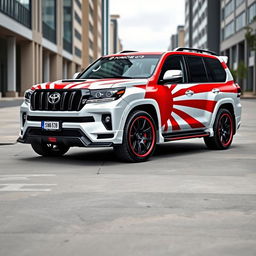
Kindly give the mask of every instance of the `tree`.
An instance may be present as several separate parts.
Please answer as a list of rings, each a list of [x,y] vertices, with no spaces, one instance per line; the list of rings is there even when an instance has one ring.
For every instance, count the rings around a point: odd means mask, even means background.
[[[249,50],[253,51],[254,53],[254,63],[255,61],[254,65],[256,66],[256,30],[255,30],[249,25],[245,27],[246,33],[245,32],[245,37]],[[243,74],[245,70],[244,71],[242,66],[240,71],[242,75],[243,75]],[[253,22],[256,22],[256,17],[254,17]],[[255,79],[254,77],[254,81],[255,83]],[[248,70],[247,66],[246,69]],[[246,72],[247,74],[247,71]]]
[[[255,30],[251,27],[250,26],[246,26],[245,29],[246,31],[245,38],[250,49],[251,50],[255,52],[256,50],[256,30]],[[256,16],[253,20],[255,22],[256,20]]]

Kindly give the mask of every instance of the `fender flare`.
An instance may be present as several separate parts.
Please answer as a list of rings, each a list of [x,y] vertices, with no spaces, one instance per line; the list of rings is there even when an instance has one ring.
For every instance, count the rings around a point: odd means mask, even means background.
[[[132,101],[128,104],[127,105],[123,112],[120,125],[120,130],[123,130],[125,126],[126,121],[129,115],[134,108],[145,105],[149,105],[153,106],[156,112],[158,121],[158,126],[159,128],[157,132],[158,136],[157,137],[157,143],[165,142],[163,137],[162,134],[161,116],[158,104],[154,99],[144,99],[142,102],[141,99],[140,99]]]
[[[213,128],[216,118],[218,112],[222,105],[227,104],[231,104],[233,108],[234,112],[235,115],[235,103],[233,99],[231,98],[226,98],[224,99],[220,99],[215,106],[214,111],[213,110],[211,121],[209,125],[210,136],[213,136],[214,134]]]

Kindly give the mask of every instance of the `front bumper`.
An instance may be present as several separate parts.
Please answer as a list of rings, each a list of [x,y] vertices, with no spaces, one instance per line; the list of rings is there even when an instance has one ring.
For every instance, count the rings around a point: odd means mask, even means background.
[[[121,144],[123,136],[123,128],[121,124],[124,117],[123,112],[127,105],[126,101],[120,99],[116,101],[102,104],[88,104],[80,112],[70,111],[55,112],[51,111],[31,111],[29,104],[25,103],[22,104],[20,117],[21,121],[21,125],[20,136],[17,142],[26,143],[32,143],[33,141],[40,142],[49,142],[49,138],[56,140],[56,143],[62,143],[68,146],[91,147],[108,147],[114,144]],[[41,128],[41,121],[59,121],[61,124],[61,131],[46,131]],[[102,120],[104,115],[111,115],[111,127],[107,127]]]

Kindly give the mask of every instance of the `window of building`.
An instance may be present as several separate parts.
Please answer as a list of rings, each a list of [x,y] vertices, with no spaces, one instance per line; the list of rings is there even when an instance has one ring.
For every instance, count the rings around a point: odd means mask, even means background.
[[[43,1],[42,2],[42,13],[43,31],[43,36],[49,40],[53,42],[56,42],[56,0],[45,0]]]
[[[239,7],[244,1],[245,0],[236,0],[236,7]]]
[[[190,76],[189,78],[189,82],[193,83],[194,82],[208,82],[207,76],[203,61],[201,57],[198,57],[186,56],[187,63],[189,71]]]
[[[63,18],[64,22],[63,23],[63,48],[68,51],[72,53],[72,42],[73,34],[72,36],[73,26],[73,14],[72,16],[73,11],[72,0],[64,0],[63,5],[63,9],[64,13]]]
[[[89,39],[89,46],[92,50],[94,47],[93,41]]]
[[[25,7],[25,8],[30,9],[30,0],[15,0],[18,2]]]
[[[254,22],[253,21],[256,16],[256,3],[252,4],[248,9],[248,23]]]
[[[82,37],[80,33],[75,29],[75,35],[77,39],[81,41],[82,39]]]
[[[224,39],[226,39],[232,35],[233,33],[234,35],[235,30],[234,21],[231,22],[227,25],[226,26],[224,29]]]
[[[234,0],[231,0],[226,6],[224,12],[224,14],[225,18],[229,16],[234,10]]]
[[[82,6],[80,0],[77,0],[75,1],[77,5],[81,10]]]
[[[80,24],[82,24],[82,20],[81,19],[77,13],[76,11],[75,13],[75,20]]]
[[[89,29],[92,34],[94,30],[94,29],[93,25],[89,22]]]
[[[15,20],[21,24],[29,28],[31,28],[31,1],[29,0],[18,0],[14,1],[6,0],[0,0],[0,12],[2,12]]]
[[[82,56],[82,54],[81,50],[76,47],[75,48],[75,54],[76,56],[81,58]]]
[[[93,8],[89,5],[89,12],[92,17],[94,13],[94,12]]]
[[[236,19],[236,31],[238,31],[244,27],[245,27],[246,23],[246,16],[244,11],[243,13],[239,15]]]
[[[94,58],[90,56],[89,57],[89,62],[90,64],[94,62]]]
[[[206,63],[208,78],[209,78],[209,82],[225,82],[226,80],[226,73],[221,64],[219,60],[218,59],[210,58],[204,58],[205,63]]]

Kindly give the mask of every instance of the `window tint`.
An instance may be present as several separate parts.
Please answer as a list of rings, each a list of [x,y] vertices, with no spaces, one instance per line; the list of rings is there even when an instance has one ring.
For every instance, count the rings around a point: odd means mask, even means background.
[[[186,57],[189,70],[190,76],[189,82],[208,82],[208,81],[204,65],[203,61],[201,57],[192,57],[188,56]]]
[[[208,58],[204,58],[206,64],[209,80],[209,82],[225,82],[226,80],[226,73],[219,60],[218,59]]]
[[[162,80],[164,75],[166,71],[171,70],[182,70],[183,74],[183,84],[185,81],[185,71],[183,63],[183,60],[181,56],[175,56],[174,55],[167,57],[167,58],[164,63],[162,69],[160,77],[160,80]]]

